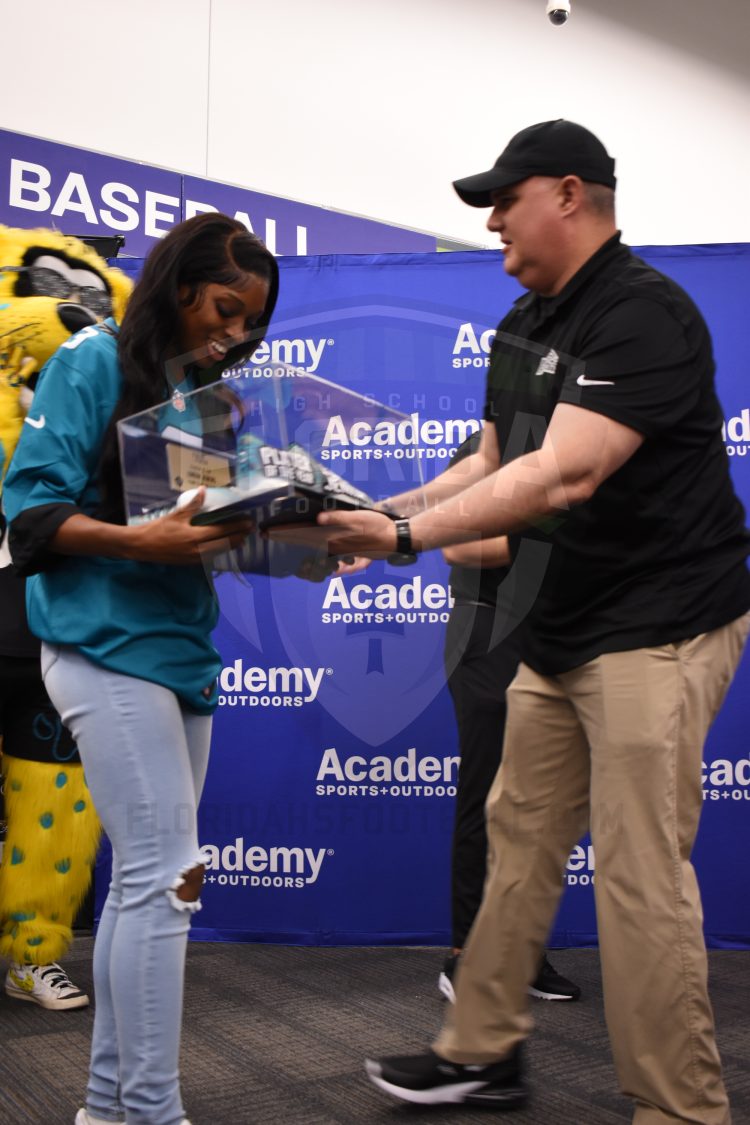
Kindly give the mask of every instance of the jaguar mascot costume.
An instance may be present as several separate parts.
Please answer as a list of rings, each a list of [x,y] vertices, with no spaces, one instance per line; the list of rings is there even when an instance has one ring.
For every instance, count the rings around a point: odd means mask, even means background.
[[[72,941],[72,922],[88,890],[100,829],[88,792],[76,748],[46,696],[39,669],[39,645],[26,626],[23,580],[13,573],[7,551],[0,549],[0,727],[6,834],[0,865],[0,954],[11,960],[4,987],[11,998],[31,1001],[51,1009],[84,1007],[89,1001],[57,963]],[[22,429],[40,369],[57,348],[79,330],[111,315],[120,321],[132,284],[122,272],[111,268],[86,242],[48,230],[21,230],[0,226],[0,482],[6,471]]]

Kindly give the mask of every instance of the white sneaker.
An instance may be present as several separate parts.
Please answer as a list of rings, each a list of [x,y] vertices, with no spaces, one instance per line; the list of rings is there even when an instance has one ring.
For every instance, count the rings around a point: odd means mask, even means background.
[[[7,973],[5,983],[5,992],[12,998],[32,1002],[51,1010],[80,1008],[89,1005],[89,997],[74,985],[59,964],[55,963],[40,966],[32,965],[23,965],[12,961]]]
[[[125,1125],[125,1122],[113,1122],[108,1119],[103,1119],[90,1115],[85,1108],[81,1108],[78,1112],[76,1116],[74,1125]],[[184,1118],[180,1125],[190,1125],[190,1122]]]
[[[85,1108],[81,1108],[78,1112],[76,1116],[74,1125],[125,1125],[125,1121],[119,1122],[113,1122],[109,1119],[103,1119],[90,1115]]]

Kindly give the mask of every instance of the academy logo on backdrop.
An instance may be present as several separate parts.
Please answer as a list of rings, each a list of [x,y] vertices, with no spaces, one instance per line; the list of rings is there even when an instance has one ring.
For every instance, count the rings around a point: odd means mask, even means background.
[[[317,882],[326,859],[334,854],[333,849],[282,845],[269,847],[247,843],[243,837],[236,837],[234,842],[221,847],[215,844],[202,845],[201,851],[206,868],[206,882],[210,885],[252,888],[303,889]]]
[[[272,607],[279,638],[290,666],[335,670],[333,675],[322,676],[316,702],[350,734],[368,746],[379,747],[398,736],[427,711],[445,687],[442,633],[451,608],[446,565],[436,553],[420,558],[419,572],[377,561],[360,574],[328,577],[321,583],[271,582],[263,588],[266,604]],[[260,598],[260,579],[253,582]]]
[[[583,845],[579,844],[572,851],[567,862],[563,881],[566,886],[586,887],[595,884],[595,857],[593,845]]]
[[[418,755],[415,747],[408,748],[405,752],[394,757],[382,754],[369,755],[342,752],[332,746],[323,751],[316,775],[315,794],[321,797],[347,797],[358,796],[381,797],[455,797],[460,756],[455,755]]]
[[[401,421],[382,420],[377,422],[357,421],[347,426],[340,415],[330,417],[322,443],[321,460],[406,460],[410,459],[447,461],[470,434],[481,428],[481,420],[477,418],[421,419],[418,413],[413,413]]]
[[[219,706],[262,707],[284,708],[299,707],[316,701],[324,677],[334,675],[331,667],[276,667],[246,666],[242,659],[238,658],[230,665],[223,668],[219,676]]]
[[[376,583],[368,581],[346,581],[341,576],[330,579],[323,598],[321,620],[323,624],[367,625],[397,624],[446,624],[453,602],[448,585],[442,582],[427,582],[418,574],[411,579],[399,582],[387,581]]]
[[[746,456],[750,447],[750,408],[743,408],[739,415],[732,417],[725,421],[722,427],[722,436],[726,446],[727,456]]]
[[[273,339],[262,341],[247,362],[254,377],[273,377],[277,372],[277,365],[288,365],[310,374],[316,373],[326,349],[334,346],[334,339],[326,337],[300,337],[296,338]]]
[[[453,343],[453,356],[452,365],[455,369],[478,368],[485,368],[489,366],[489,357],[496,333],[496,328],[483,328],[467,322],[460,325]]]
[[[708,763],[703,763],[701,780],[704,801],[750,801],[750,755],[735,762],[729,759],[716,759]]]

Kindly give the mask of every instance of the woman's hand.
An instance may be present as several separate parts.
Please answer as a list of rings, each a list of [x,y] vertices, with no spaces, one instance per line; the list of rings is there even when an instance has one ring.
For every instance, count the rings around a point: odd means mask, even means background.
[[[105,557],[174,565],[195,565],[240,545],[253,530],[254,524],[247,518],[239,518],[227,523],[208,526],[193,526],[189,520],[202,509],[205,490],[200,489],[189,504],[169,514],[140,525],[122,525],[105,522],[75,511],[61,523],[48,545],[52,550],[64,555]]]
[[[197,526],[190,523],[191,519],[202,510],[206,488],[200,488],[190,502],[173,512],[147,523],[125,529],[131,533],[130,542],[126,549],[126,557],[139,561],[180,565],[194,565],[226,551],[238,547],[254,531],[254,524],[248,517],[242,517],[213,525]]]

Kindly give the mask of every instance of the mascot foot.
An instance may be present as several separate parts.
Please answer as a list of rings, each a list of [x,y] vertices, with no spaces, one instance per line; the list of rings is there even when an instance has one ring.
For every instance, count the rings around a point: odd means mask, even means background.
[[[5,991],[9,997],[35,1003],[47,1009],[55,1010],[81,1008],[89,1005],[89,997],[72,983],[60,965],[54,962],[47,965],[22,965],[17,962],[12,962],[8,971],[5,982]]]

